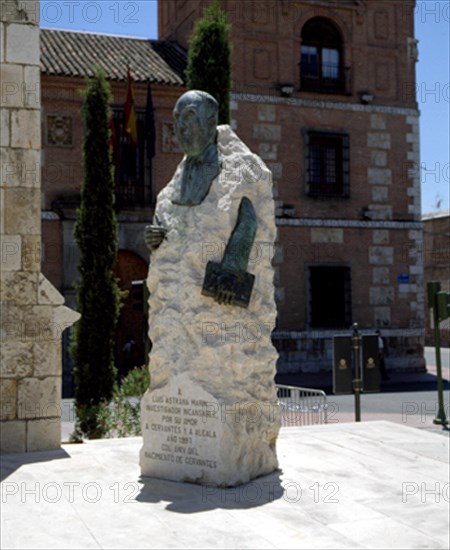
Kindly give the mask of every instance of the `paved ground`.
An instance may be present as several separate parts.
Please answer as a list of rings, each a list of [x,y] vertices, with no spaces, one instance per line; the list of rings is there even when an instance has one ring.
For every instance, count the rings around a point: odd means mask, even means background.
[[[281,470],[237,488],[224,490],[139,477],[138,452],[141,445],[141,438],[90,441],[80,445],[64,445],[61,451],[2,456],[2,549],[71,548],[326,548],[448,548],[449,474],[448,466],[449,438],[423,430],[383,421],[283,428],[277,446]]]

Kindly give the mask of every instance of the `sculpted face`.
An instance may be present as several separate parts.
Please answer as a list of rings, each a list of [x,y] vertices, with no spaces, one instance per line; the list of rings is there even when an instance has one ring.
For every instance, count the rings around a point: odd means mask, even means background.
[[[198,157],[214,140],[217,125],[218,107],[216,100],[204,92],[192,90],[182,95],[177,102],[173,112],[175,132],[179,142],[186,155],[190,157]]]

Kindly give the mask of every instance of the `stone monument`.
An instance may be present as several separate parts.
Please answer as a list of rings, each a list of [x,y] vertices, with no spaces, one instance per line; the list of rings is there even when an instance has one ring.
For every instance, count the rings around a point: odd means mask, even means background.
[[[185,154],[171,181],[158,195],[154,223],[146,228],[145,240],[152,253],[147,283],[150,293],[149,335],[153,345],[150,355],[151,385],[142,400],[141,419],[144,442],[140,458],[142,475],[219,486],[234,486],[274,471],[278,466],[275,448],[280,422],[274,378],[277,353],[271,342],[271,333],[276,321],[272,260],[276,232],[271,173],[259,157],[253,154],[228,125],[217,126],[218,104],[208,93],[193,90],[181,95],[174,108],[175,131]]]

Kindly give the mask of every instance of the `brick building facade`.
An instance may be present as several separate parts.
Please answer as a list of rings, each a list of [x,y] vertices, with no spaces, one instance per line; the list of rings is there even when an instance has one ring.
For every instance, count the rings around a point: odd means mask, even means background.
[[[220,3],[229,15],[232,24],[233,62],[232,125],[242,140],[265,161],[273,173],[274,193],[277,203],[276,293],[279,315],[273,338],[280,353],[279,372],[301,372],[331,369],[331,336],[347,332],[354,321],[367,333],[380,326],[388,346],[387,368],[411,370],[423,369],[424,298],[422,249],[422,227],[420,213],[419,148],[419,116],[415,96],[415,65],[417,53],[413,22],[414,2],[402,0],[374,1],[291,0],[247,2],[224,0]],[[184,91],[181,48],[187,48],[189,35],[206,2],[190,0],[167,0],[159,3],[159,42],[120,38],[111,62],[117,73],[106,75],[111,80],[115,106],[124,105],[127,62],[134,71],[136,104],[145,110],[146,80],[152,79],[158,149],[152,163],[151,198],[166,184],[181,156],[172,132],[171,111],[178,96]],[[71,234],[79,180],[82,132],[77,91],[85,75],[65,66],[53,71],[50,61],[59,56],[56,49],[43,69],[42,82],[44,136],[49,136],[49,115],[71,118],[73,144],[56,146],[44,140],[44,200],[46,212],[43,228],[47,274],[69,297],[76,264]],[[142,240],[142,227],[151,219],[151,200],[146,204],[119,209],[120,248],[136,254],[145,263],[148,259]],[[139,42],[151,43],[159,58],[142,58],[125,54]],[[73,175],[51,177],[50,165],[74,165]],[[42,34],[77,35],[81,45],[87,34],[44,30]],[[164,63],[173,76],[154,77]],[[56,261],[51,265],[47,253],[54,248]],[[86,45],[85,71],[90,53]],[[133,68],[135,58],[141,64]]]

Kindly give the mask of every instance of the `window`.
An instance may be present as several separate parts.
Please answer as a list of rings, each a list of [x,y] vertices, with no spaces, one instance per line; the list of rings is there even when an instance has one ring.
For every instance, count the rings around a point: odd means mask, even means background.
[[[319,16],[310,20],[304,25],[301,35],[301,48],[300,69],[301,89],[314,91],[337,92],[345,91],[343,64],[343,46],[340,34],[336,27],[329,21]]]
[[[342,328],[350,328],[352,322],[351,313],[351,277],[350,268],[345,266],[309,266],[309,324],[311,328],[333,329]]]
[[[314,197],[350,197],[349,161],[349,139],[347,134],[318,131],[306,131],[306,155],[307,195]]]
[[[129,206],[143,206],[151,204],[152,199],[151,186],[151,160],[147,159],[146,148],[145,117],[145,111],[136,110],[138,141],[137,147],[132,147],[124,131],[124,108],[113,109],[114,134],[113,145],[113,155],[116,196],[116,205],[119,209]]]

